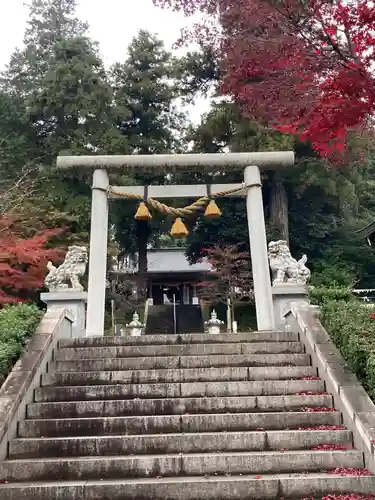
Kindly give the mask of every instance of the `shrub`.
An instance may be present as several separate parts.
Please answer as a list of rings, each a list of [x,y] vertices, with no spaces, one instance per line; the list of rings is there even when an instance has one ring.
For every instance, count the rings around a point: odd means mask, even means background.
[[[321,304],[324,302],[335,300],[343,300],[348,301],[354,298],[351,287],[341,286],[330,287],[324,286],[318,286],[316,287],[311,287],[310,292],[310,297],[313,304]]]
[[[43,313],[34,305],[24,304],[5,306],[0,312],[0,374],[6,376],[15,362],[22,353],[28,338],[30,338],[35,331]]]
[[[361,301],[352,296],[347,300],[337,300],[328,298],[326,294],[320,303],[321,316],[320,319],[325,326],[331,337],[343,356],[351,370],[357,375],[372,398],[375,399],[375,313]]]

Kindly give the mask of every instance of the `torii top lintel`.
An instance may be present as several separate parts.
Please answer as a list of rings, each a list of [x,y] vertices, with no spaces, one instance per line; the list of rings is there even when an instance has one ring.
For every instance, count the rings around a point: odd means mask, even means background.
[[[255,165],[264,170],[273,170],[277,168],[291,166],[294,164],[294,151],[282,151],[280,152],[259,152],[191,154],[165,154],[143,155],[109,155],[101,156],[97,155],[89,156],[59,156],[57,159],[57,168],[61,170],[72,170],[83,169],[87,170],[104,169],[110,171],[114,170],[127,172],[132,171],[142,171],[152,173],[165,172],[184,171],[217,171],[229,169],[234,170],[244,169],[246,167]]]

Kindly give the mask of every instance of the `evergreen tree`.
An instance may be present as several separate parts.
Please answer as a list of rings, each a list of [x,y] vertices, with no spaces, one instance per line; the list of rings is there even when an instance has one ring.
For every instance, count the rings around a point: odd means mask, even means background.
[[[128,57],[124,63],[115,64],[111,71],[111,79],[114,91],[116,110],[116,127],[125,138],[131,152],[137,154],[169,153],[178,151],[181,143],[181,134],[184,123],[184,115],[177,110],[176,100],[179,96],[178,83],[176,79],[176,60],[165,50],[163,42],[146,31],[140,31],[128,48]],[[152,222],[134,220],[136,203],[117,201],[115,221],[117,239],[123,252],[132,253],[138,252],[139,263],[139,283],[144,288],[144,276],[147,269],[147,245],[160,227],[160,217],[155,216]],[[165,183],[164,173],[151,176],[141,172],[134,175],[135,184]]]
[[[90,180],[81,175],[64,178],[55,169],[55,159],[60,154],[105,153],[120,149],[124,141],[113,124],[113,100],[112,91],[95,44],[86,37],[87,25],[78,20],[75,14],[76,2],[72,0],[32,0],[28,24],[25,33],[23,49],[15,52],[3,79],[3,91],[24,103],[24,119],[32,126],[34,150],[29,157],[38,167],[38,192],[31,204],[42,214],[47,226],[66,225],[71,229],[72,239],[87,244],[90,219],[90,205],[91,199]]]
[[[293,168],[272,172],[262,172],[263,182],[263,195],[269,240],[284,236],[282,218],[286,214],[289,220],[291,250],[297,255],[307,253],[314,278],[318,283],[326,276],[336,276],[340,283],[350,284],[356,281],[369,287],[375,276],[372,253],[365,243],[355,239],[354,230],[364,218],[368,219],[375,215],[373,201],[373,163],[353,154],[350,165],[332,168],[315,154],[308,144],[296,143],[289,137],[260,127],[254,122],[243,118],[231,103],[215,104],[198,127],[192,130],[189,138],[193,141],[195,151],[199,152],[252,151],[295,149],[297,161]],[[188,237],[188,256],[193,263],[202,256],[202,250],[225,242],[242,245],[241,249],[246,249],[248,242],[246,208],[244,199],[218,200],[223,216],[213,220],[199,218]],[[287,211],[280,214],[280,209],[275,202],[275,174],[279,174],[288,200]],[[195,176],[196,182],[242,182],[242,173],[228,172],[223,176]],[[363,151],[366,143],[350,145],[353,152],[359,147]]]
[[[266,130],[250,120],[243,119],[237,106],[231,102],[220,102],[212,105],[211,109],[203,118],[200,124],[191,130],[189,138],[194,144],[193,149],[197,152],[221,153],[229,150],[233,152],[246,151],[261,151],[290,149],[293,145],[288,137],[273,131]],[[235,244],[241,244],[244,248],[248,248],[248,231],[245,200],[239,198],[218,200],[222,211],[222,217],[215,220],[198,219],[194,230],[189,237],[189,256],[193,261],[199,258],[201,248],[207,248],[225,241]],[[243,173],[236,171],[232,172],[228,171],[224,175],[210,174],[201,175],[197,181],[214,183],[243,182]],[[275,228],[275,232],[287,238],[288,218],[287,208],[282,212],[277,209],[272,210],[271,222],[276,221]],[[263,173],[264,182],[273,185],[273,172]],[[282,184],[281,189],[285,188]]]
[[[35,134],[26,114],[26,108],[23,99],[0,91],[0,182],[3,190],[10,189],[13,183],[28,171],[34,170],[31,159],[35,156]]]
[[[12,56],[6,72],[3,76],[2,85],[6,90],[23,95],[28,94],[41,87],[41,82],[49,68],[50,59],[55,49],[55,45],[59,42],[86,35],[88,26],[76,17],[76,0],[32,0],[30,8],[28,21],[24,36],[22,49],[17,49]]]
[[[177,109],[176,100],[179,96],[179,91],[176,79],[176,60],[170,53],[165,50],[163,42],[151,34],[145,31],[140,31],[138,36],[134,38],[128,49],[128,57],[124,64],[117,63],[112,67],[111,74],[117,113],[117,127],[126,138],[133,153],[142,154],[150,154],[170,152],[176,149],[184,117]]]
[[[112,93],[102,62],[88,40],[84,38],[73,38],[68,40],[61,40],[54,45],[48,69],[40,80],[40,88],[34,88],[27,100],[29,116],[36,130],[39,150],[43,151],[43,156],[45,164],[52,164],[59,153],[82,154],[92,152],[101,152],[103,138],[111,129]]]
[[[105,154],[122,150],[126,141],[119,133],[113,124],[112,90],[109,84],[101,61],[91,43],[85,37],[59,41],[55,46],[50,68],[43,77],[41,91],[34,91],[29,98],[28,112],[37,133],[38,149],[43,152],[43,158],[49,179],[48,188],[44,201],[72,217],[70,226],[73,233],[77,233],[78,241],[88,242],[90,218],[91,191],[90,187],[91,179],[83,174],[64,178],[54,168],[55,158],[60,154]]]

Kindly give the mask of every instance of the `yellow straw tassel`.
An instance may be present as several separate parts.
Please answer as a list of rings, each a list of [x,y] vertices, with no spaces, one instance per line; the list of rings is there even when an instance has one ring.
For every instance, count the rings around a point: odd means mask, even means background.
[[[141,202],[138,207],[137,211],[134,218],[137,220],[144,221],[148,221],[152,219],[151,213],[150,212],[147,206],[144,202]]]
[[[176,218],[175,222],[174,222],[172,227],[170,233],[172,237],[177,237],[181,238],[184,237],[188,235],[188,231],[186,227],[181,218]]]
[[[214,200],[211,200],[207,206],[205,212],[204,216],[208,218],[215,218],[221,216],[222,213]]]

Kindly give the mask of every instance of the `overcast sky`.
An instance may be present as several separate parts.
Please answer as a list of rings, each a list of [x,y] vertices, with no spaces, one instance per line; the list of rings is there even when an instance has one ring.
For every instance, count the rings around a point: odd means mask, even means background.
[[[140,29],[145,29],[155,33],[163,39],[169,48],[178,37],[181,29],[189,22],[182,14],[160,9],[153,6],[152,0],[77,0],[78,8],[78,17],[89,22],[90,28],[90,36],[100,42],[102,55],[107,65],[115,61],[123,59],[126,47]],[[21,45],[28,14],[28,9],[25,0],[0,0],[2,8],[0,20],[0,68],[4,67],[15,47]]]
[[[173,12],[154,7],[151,0],[77,0],[78,8],[78,17],[88,22],[90,26],[90,34],[92,38],[100,43],[100,49],[104,61],[107,67],[114,62],[124,60],[127,46],[140,29],[145,29],[156,34],[163,39],[168,50],[179,36],[181,28],[185,27],[190,22],[180,13]],[[22,46],[22,41],[28,15],[28,9],[25,0],[0,0],[0,5],[2,9],[0,20],[0,70],[4,69],[13,50],[18,46]],[[195,120],[208,105],[200,101],[197,105],[199,109],[191,110]]]

